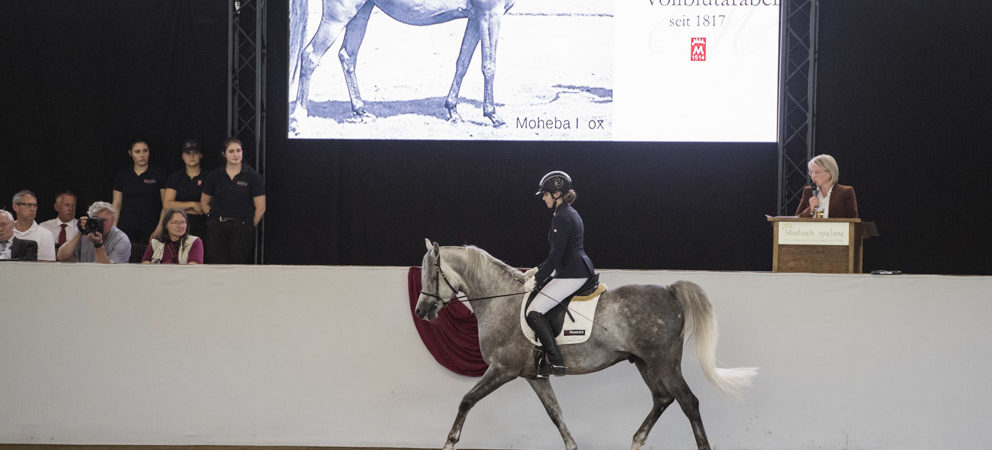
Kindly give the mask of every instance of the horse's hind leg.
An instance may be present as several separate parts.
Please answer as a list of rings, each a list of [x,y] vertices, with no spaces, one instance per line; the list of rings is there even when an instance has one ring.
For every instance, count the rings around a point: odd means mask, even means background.
[[[500,370],[497,365],[490,365],[480,380],[469,392],[464,395],[459,407],[458,413],[442,450],[454,450],[454,445],[459,441],[462,428],[468,412],[477,402],[504,384],[516,378],[516,375],[507,373]]]
[[[462,82],[470,63],[475,50],[480,40],[480,33],[478,20],[474,18],[469,18],[456,62],[456,68],[454,78],[445,102],[449,120],[459,122],[462,120],[457,111],[457,105],[459,93]]]
[[[541,400],[549,416],[558,429],[562,437],[565,444],[566,450],[576,450],[577,446],[574,440],[562,419],[562,412],[556,398],[549,380],[547,379],[529,379],[528,382]]]
[[[365,117],[369,116],[360,95],[357,79],[355,72],[358,52],[363,40],[374,3],[370,2],[363,6],[345,28],[345,33],[339,55],[354,114],[359,117]]]
[[[673,393],[684,413],[689,420],[696,440],[697,446],[699,450],[709,450],[710,446],[704,429],[699,410],[699,405],[698,400],[685,381],[679,364],[676,361],[674,364],[665,367],[661,374],[662,381],[667,389]]]
[[[659,371],[653,370],[642,360],[638,359],[635,362],[637,368],[652,394],[653,405],[651,410],[635,434],[632,443],[631,450],[640,450],[646,442],[649,433],[667,407],[673,402],[674,396],[666,389]]]

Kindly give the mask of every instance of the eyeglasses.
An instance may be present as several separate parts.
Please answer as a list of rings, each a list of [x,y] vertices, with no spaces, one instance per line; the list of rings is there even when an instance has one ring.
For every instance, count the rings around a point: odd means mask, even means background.
[[[19,206],[37,208],[39,204],[35,203],[31,203],[17,202],[19,203],[15,203]]]
[[[810,176],[818,175],[826,173],[829,173],[826,171],[809,171],[808,174]]]

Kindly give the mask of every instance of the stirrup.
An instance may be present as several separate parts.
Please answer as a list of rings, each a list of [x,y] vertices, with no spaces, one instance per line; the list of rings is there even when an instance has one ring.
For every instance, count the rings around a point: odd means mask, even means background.
[[[551,365],[550,370],[551,375],[558,376],[565,376],[566,367],[563,365]]]
[[[536,377],[540,379],[548,379],[552,372],[552,366],[546,354],[541,347],[534,346],[534,358],[536,373]]]

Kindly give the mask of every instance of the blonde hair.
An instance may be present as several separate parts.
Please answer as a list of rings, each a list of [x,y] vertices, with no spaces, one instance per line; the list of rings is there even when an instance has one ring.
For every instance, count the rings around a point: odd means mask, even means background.
[[[827,171],[830,175],[832,184],[837,184],[839,177],[839,168],[837,162],[831,155],[826,154],[822,154],[816,156],[810,160],[808,165],[810,168],[815,165]]]

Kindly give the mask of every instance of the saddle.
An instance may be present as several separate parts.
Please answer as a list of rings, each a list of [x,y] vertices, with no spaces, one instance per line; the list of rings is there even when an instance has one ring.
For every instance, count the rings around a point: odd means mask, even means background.
[[[566,315],[566,313],[573,322],[575,319],[568,310],[568,306],[571,301],[585,301],[596,297],[606,290],[606,286],[599,283],[599,274],[597,273],[590,277],[582,287],[574,293],[565,299],[545,314],[549,321],[552,327],[553,335],[557,336],[561,333]],[[525,311],[541,289],[536,287],[530,294],[524,306]]]

